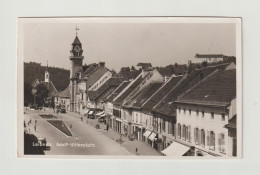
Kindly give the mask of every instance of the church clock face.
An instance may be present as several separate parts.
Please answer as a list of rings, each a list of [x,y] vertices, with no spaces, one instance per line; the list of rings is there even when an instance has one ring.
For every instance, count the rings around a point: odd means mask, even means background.
[[[76,52],[80,52],[81,49],[78,45],[74,47],[74,49]]]

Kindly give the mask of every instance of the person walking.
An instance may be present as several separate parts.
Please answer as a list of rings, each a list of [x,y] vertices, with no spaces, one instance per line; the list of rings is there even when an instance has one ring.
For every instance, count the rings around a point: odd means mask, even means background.
[[[37,125],[37,120],[35,120],[35,125]]]
[[[107,130],[108,133],[109,127],[108,123],[106,126]]]
[[[36,133],[36,125],[34,125],[34,129]]]

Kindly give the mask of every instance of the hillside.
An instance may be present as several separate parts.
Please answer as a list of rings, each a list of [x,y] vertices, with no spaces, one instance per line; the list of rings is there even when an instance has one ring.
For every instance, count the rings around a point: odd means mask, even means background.
[[[31,63],[24,63],[24,83],[27,84],[32,84],[35,79],[39,79],[41,81],[45,80],[44,79],[45,72],[46,68],[46,66],[41,66],[41,64],[33,62],[29,62]],[[69,85],[69,81],[70,71],[65,69],[54,67],[48,67],[48,70],[50,74],[50,79],[53,83],[57,90],[60,91],[64,90]]]

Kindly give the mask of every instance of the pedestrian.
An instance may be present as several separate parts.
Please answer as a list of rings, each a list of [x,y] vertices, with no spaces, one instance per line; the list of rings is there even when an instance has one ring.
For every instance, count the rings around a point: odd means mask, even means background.
[[[26,122],[24,120],[24,128],[26,128]]]
[[[138,148],[136,148],[136,155],[138,151]]]
[[[36,133],[36,125],[34,125],[34,129]]]
[[[37,125],[37,120],[35,120],[35,125]]]
[[[31,117],[29,122],[30,122],[31,125]]]
[[[83,117],[81,117],[81,121],[83,121]]]
[[[109,125],[107,123],[106,127],[107,125],[107,133],[109,129]]]

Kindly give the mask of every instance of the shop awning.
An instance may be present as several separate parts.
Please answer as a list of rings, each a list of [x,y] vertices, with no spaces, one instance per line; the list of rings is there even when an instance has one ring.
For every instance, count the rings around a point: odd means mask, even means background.
[[[156,136],[156,133],[152,132],[150,136],[147,138],[150,139],[152,141],[154,141]]]
[[[147,129],[143,135],[145,137],[149,137],[149,136],[151,133],[152,132],[148,130]]]
[[[169,156],[182,156],[191,148],[189,147],[184,145],[176,142],[173,142],[172,144],[162,151],[161,151],[164,155]]]
[[[104,111],[102,111],[98,113],[95,115],[100,115],[104,114]]]
[[[91,115],[95,112],[93,111],[89,111],[88,114]]]
[[[99,116],[103,117],[107,115],[106,114],[104,113]]]
[[[86,111],[85,109],[84,115],[88,113],[89,112],[88,108]]]

